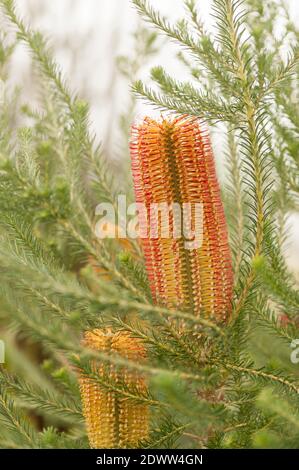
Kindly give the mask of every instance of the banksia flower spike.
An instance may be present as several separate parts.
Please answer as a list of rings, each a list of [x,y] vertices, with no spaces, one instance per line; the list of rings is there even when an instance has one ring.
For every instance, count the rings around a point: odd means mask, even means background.
[[[148,438],[149,420],[149,411],[147,406],[128,397],[119,395],[109,384],[114,384],[117,388],[117,382],[142,394],[147,390],[145,382],[139,373],[124,368],[120,369],[112,365],[100,364],[94,361],[93,368],[103,380],[103,386],[97,381],[81,373],[79,381],[83,407],[83,412],[86,422],[89,440],[91,448],[121,448],[136,447],[139,442]],[[141,362],[145,357],[145,350],[140,340],[131,336],[128,332],[120,331],[115,333],[108,329],[102,330],[96,329],[85,333],[83,344],[93,350],[109,353],[118,354],[122,357],[131,360]]]
[[[163,305],[183,309],[221,321],[228,319],[231,308],[233,281],[232,266],[226,224],[209,136],[198,119],[185,116],[179,118],[155,120],[146,117],[140,125],[133,126],[130,146],[135,193],[138,212],[140,237],[145,257],[147,271],[154,300]],[[170,236],[163,236],[163,231],[168,223]],[[167,221],[161,208],[166,204],[168,213]],[[178,235],[177,228],[181,228]]]

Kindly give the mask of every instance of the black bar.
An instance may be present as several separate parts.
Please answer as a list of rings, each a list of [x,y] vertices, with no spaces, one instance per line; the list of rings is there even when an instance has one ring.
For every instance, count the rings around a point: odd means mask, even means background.
[[[19,450],[15,450],[0,450],[0,470],[15,466],[21,469],[29,464],[31,469],[58,468],[79,468],[83,470],[91,468],[118,469],[140,469],[157,465],[181,468],[185,467],[196,468],[234,468],[242,469],[242,466],[251,466],[264,465],[268,467],[283,468],[287,465],[293,466],[299,463],[299,450],[245,450],[241,449],[215,450],[210,449],[198,450],[118,450],[67,450],[63,449],[51,450]]]

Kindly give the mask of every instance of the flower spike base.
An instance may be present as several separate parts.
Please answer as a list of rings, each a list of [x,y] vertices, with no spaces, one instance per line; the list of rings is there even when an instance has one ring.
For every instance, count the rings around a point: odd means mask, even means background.
[[[129,394],[119,394],[116,389],[126,387],[142,394],[146,391],[146,383],[139,373],[124,368],[118,369],[113,365],[99,364],[94,361],[93,367],[95,371],[103,381],[102,383],[81,373],[80,378],[80,386],[83,408],[83,412],[86,422],[89,440],[91,448],[129,448],[138,446],[139,442],[148,438],[149,420],[149,411],[147,406],[131,398]],[[91,349],[102,352],[115,354],[132,361],[140,361],[144,360],[146,353],[140,340],[131,336],[128,332],[122,331],[114,333],[109,329],[102,330],[97,329],[85,333],[83,344]]]

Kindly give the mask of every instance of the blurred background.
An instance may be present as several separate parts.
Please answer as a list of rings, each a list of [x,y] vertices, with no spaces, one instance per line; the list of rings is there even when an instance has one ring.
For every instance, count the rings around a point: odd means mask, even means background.
[[[131,83],[138,78],[147,79],[151,66],[163,64],[166,69],[177,77],[184,78],[185,71],[183,63],[176,58],[177,48],[170,42],[159,36],[155,41],[151,50],[146,55],[142,45],[145,24],[140,20],[130,0],[16,0],[17,9],[33,28],[41,31],[48,37],[56,59],[63,70],[71,88],[90,104],[91,112],[91,126],[103,148],[114,166],[118,166],[118,156],[121,155],[120,147],[128,144],[121,140],[120,129],[123,122],[128,121],[131,112],[132,119],[154,111],[142,102],[133,103],[130,87]],[[34,85],[32,74],[31,59],[25,47],[19,46],[15,52],[12,63],[12,77],[16,85],[22,85],[21,97],[27,102],[38,103],[38,90]],[[290,241],[288,249],[289,264],[294,268],[299,268],[299,218],[297,214],[290,214]],[[182,16],[184,8],[182,0],[150,0],[169,19],[174,20]],[[210,0],[203,0],[198,2],[200,12],[206,28],[212,28]],[[221,154],[223,143],[221,136],[215,135],[214,140],[215,152],[218,156],[218,171],[222,178]],[[292,18],[299,20],[299,0],[285,0],[289,5]]]

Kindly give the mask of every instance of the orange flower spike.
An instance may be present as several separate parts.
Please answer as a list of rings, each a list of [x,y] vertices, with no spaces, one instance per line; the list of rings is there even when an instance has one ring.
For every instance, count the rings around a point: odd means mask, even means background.
[[[109,385],[109,378],[117,387],[117,382],[125,383],[128,388],[133,388],[141,393],[146,392],[146,383],[139,373],[125,369],[117,369],[112,365],[100,365],[94,361],[93,366],[98,375],[103,377],[103,386],[97,381],[81,373],[79,380],[83,407],[83,413],[85,418],[90,445],[93,448],[125,448],[138,446],[139,442],[148,438],[149,426],[149,406],[132,401],[129,397],[118,395]],[[88,347],[97,351],[118,354],[122,357],[139,362],[145,358],[146,354],[144,347],[139,339],[133,337],[127,332],[121,331],[114,333],[109,329],[102,330],[96,329],[85,333],[83,344]]]
[[[226,223],[209,135],[198,119],[186,116],[173,119],[164,119],[157,121],[146,117],[140,125],[132,127],[131,150],[132,165],[136,202],[144,205],[146,209],[146,216],[139,210],[139,225],[142,233],[145,229],[145,224],[152,224],[152,203],[165,203],[170,207],[176,202],[181,209],[188,202],[191,208],[191,226],[196,236],[202,234],[202,243],[192,248],[186,246],[187,237],[183,230],[180,237],[162,237],[161,230],[166,222],[160,216],[158,235],[153,237],[149,230],[141,238],[152,295],[156,301],[169,307],[174,307],[191,311],[196,315],[201,314],[220,321],[227,320],[230,313],[233,288],[233,272]],[[196,203],[202,203],[203,216],[201,224],[194,216]],[[171,235],[177,220],[174,210],[170,210],[168,221]],[[180,209],[182,218],[182,228],[186,226],[184,210]]]

